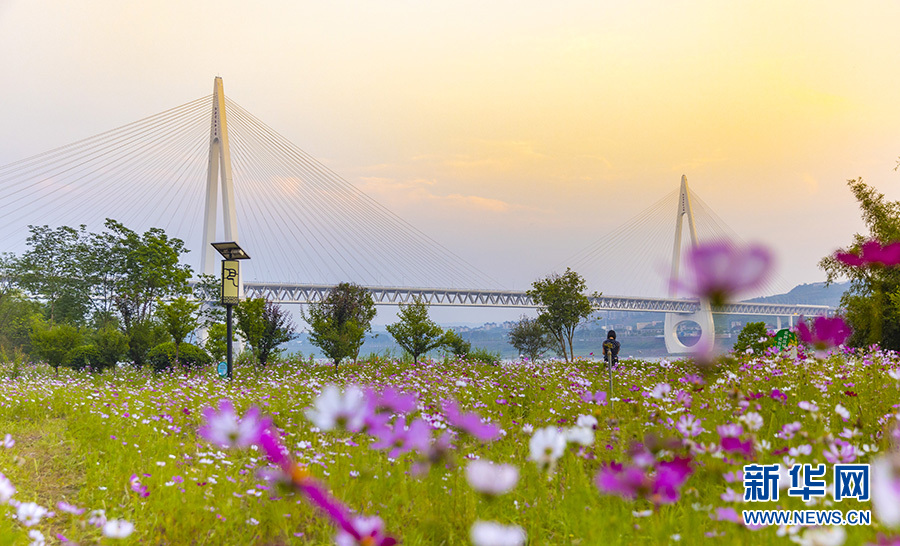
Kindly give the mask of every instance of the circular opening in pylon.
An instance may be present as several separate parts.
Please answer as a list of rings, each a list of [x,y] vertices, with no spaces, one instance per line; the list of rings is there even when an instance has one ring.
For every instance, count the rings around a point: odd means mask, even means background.
[[[675,332],[678,339],[684,346],[691,347],[697,344],[700,338],[702,331],[700,324],[694,321],[686,320],[677,324],[675,328]]]

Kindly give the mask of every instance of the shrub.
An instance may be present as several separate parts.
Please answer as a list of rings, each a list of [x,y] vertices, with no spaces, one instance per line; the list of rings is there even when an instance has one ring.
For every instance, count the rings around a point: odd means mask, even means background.
[[[501,360],[501,355],[499,351],[495,352],[482,348],[475,348],[469,352],[466,358],[467,362],[473,362],[489,364],[495,364]]]
[[[742,354],[746,353],[747,349],[752,349],[754,354],[758,355],[764,353],[766,349],[774,344],[773,338],[769,336],[764,322],[751,322],[746,324],[738,335],[733,348],[734,354]]]
[[[161,371],[166,369],[175,364],[175,346],[174,342],[167,342],[158,345],[149,351],[147,355],[147,361],[155,372]],[[179,348],[179,359],[181,367],[186,368],[199,368],[207,366],[211,364],[213,360],[204,350],[192,344],[186,343],[182,343]]]
[[[72,349],[67,353],[64,361],[64,365],[69,368],[76,370],[81,370],[88,368],[91,370],[101,370],[105,368],[102,362],[103,359],[100,350],[94,345],[82,345]]]

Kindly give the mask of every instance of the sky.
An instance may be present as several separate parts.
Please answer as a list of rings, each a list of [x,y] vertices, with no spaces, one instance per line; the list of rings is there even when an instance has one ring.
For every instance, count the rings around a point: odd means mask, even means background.
[[[900,150],[900,4],[894,2],[768,1],[741,3],[711,1],[557,2],[535,1],[372,2],[240,1],[0,0],[0,165],[93,135],[209,94],[216,75],[224,79],[226,95],[399,216],[509,288],[522,289],[678,187],[682,174],[687,176],[693,190],[746,241],[765,244],[775,253],[779,275],[791,286],[825,279],[816,262],[865,229],[845,181],[859,176],[892,199],[900,199],[896,166]],[[488,320],[510,317],[510,312],[478,312]],[[36,209],[34,223],[54,223]]]

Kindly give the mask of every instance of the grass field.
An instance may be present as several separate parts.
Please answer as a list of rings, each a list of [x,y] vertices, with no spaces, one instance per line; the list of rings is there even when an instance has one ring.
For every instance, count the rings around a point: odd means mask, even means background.
[[[61,543],[100,544],[333,544],[337,531],[333,522],[300,491],[267,480],[274,470],[262,448],[223,449],[198,435],[205,409],[230,399],[240,416],[253,405],[269,418],[292,460],[308,469],[311,483],[318,483],[356,514],[381,517],[387,533],[408,545],[469,544],[472,525],[478,520],[521,527],[531,545],[698,544],[778,544],[793,539],[807,544],[862,544],[892,533],[875,517],[871,526],[844,527],[845,540],[837,533],[817,540],[820,529],[748,529],[739,521],[742,507],[807,509],[803,501],[782,491],[779,502],[744,503],[740,470],[747,463],[831,463],[835,457],[865,464],[891,451],[899,384],[888,372],[900,365],[897,355],[840,353],[823,360],[768,356],[728,363],[702,377],[687,361],[623,362],[616,372],[611,393],[605,368],[593,361],[486,364],[434,360],[416,365],[376,358],[340,367],[286,361],[262,370],[238,366],[233,383],[218,378],[214,370],[159,374],[125,368],[97,375],[35,365],[0,364],[0,436],[10,434],[0,452],[0,470],[15,490],[0,521],[0,544]],[[382,420],[428,423],[427,439],[413,446],[398,427],[392,440],[385,431],[321,430],[306,414],[327,385],[370,387],[367,400],[389,388],[415,396],[414,406],[402,411],[381,411]],[[516,466],[519,478],[510,492],[491,497],[477,492],[467,479],[466,466],[476,458]],[[530,444],[539,429],[569,430],[581,423],[594,437],[570,433],[558,460],[549,448],[536,454],[551,466],[535,463]],[[455,400],[463,414],[476,413],[484,420],[469,427],[500,427],[494,441],[481,440],[448,414],[447,402]],[[813,508],[872,509],[871,503],[848,500],[834,503],[830,495],[813,501]],[[644,481],[633,487],[621,479],[612,461],[636,470]],[[667,461],[680,461],[682,472],[660,486]],[[42,516],[32,502],[54,513]]]

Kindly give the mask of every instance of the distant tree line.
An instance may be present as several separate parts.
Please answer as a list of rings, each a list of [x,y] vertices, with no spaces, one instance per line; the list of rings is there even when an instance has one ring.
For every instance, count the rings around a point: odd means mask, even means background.
[[[28,248],[22,255],[0,254],[0,361],[17,352],[46,362],[57,369],[61,366],[99,371],[123,362],[160,370],[175,366],[187,368],[202,366],[223,358],[227,343],[223,308],[217,303],[220,288],[215,277],[201,275],[199,282],[190,284],[193,271],[180,260],[188,251],[183,242],[154,227],[140,234],[109,218],[100,232],[92,233],[84,227],[29,226]],[[511,332],[509,341],[523,354],[535,359],[551,349],[568,361],[574,358],[573,338],[576,327],[592,313],[583,278],[567,268],[565,275],[554,274],[534,282],[529,294],[540,307],[537,319],[522,319]],[[365,287],[342,282],[302,315],[309,326],[311,342],[337,366],[346,359],[356,360],[376,313],[373,299]],[[441,350],[450,357],[493,362],[500,356],[475,348],[453,330],[444,330],[429,317],[427,304],[418,299],[401,306],[397,322],[386,327],[389,333],[414,362],[432,350]],[[296,328],[288,313],[275,304],[261,299],[242,300],[235,308],[236,333],[246,342],[257,365],[264,366],[279,354],[280,347],[294,337]],[[202,347],[194,335],[202,328],[208,333]]]
[[[138,367],[149,365],[161,370],[175,364],[185,367],[203,366],[223,357],[226,341],[223,309],[202,302],[218,298],[218,283],[214,277],[201,276],[193,291],[189,282],[193,271],[180,260],[188,252],[183,242],[154,227],[140,234],[109,218],[100,233],[87,232],[86,226],[70,227],[29,226],[28,250],[19,256],[7,253],[0,256],[0,354],[21,353],[45,361],[55,368],[62,366],[103,370],[123,361]],[[250,346],[256,361],[263,367],[279,346],[295,334],[287,312],[262,300],[245,300],[236,307],[237,331]],[[202,326],[210,333],[204,348],[187,341]]]

